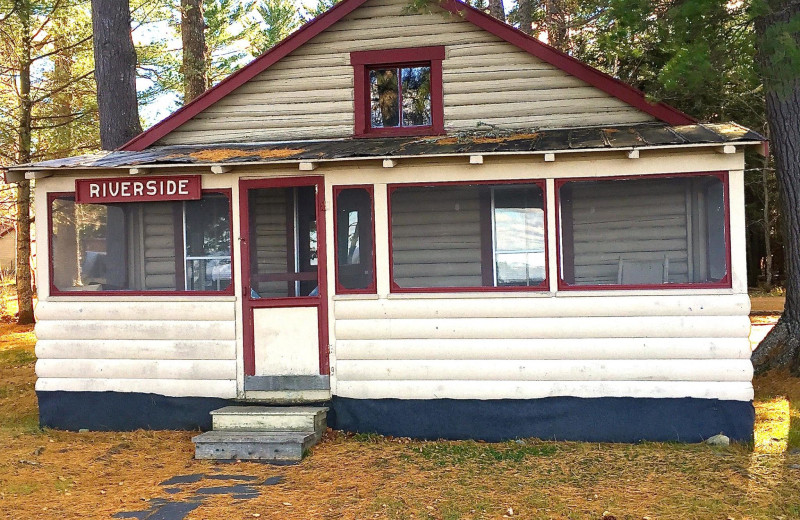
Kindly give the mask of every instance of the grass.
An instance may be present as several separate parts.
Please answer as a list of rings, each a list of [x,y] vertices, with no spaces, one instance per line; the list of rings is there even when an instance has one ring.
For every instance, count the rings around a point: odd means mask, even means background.
[[[307,519],[371,518],[439,520],[509,518],[600,520],[605,512],[619,520],[694,519],[776,520],[800,518],[800,380],[776,373],[755,380],[757,420],[754,445],[723,448],[672,443],[606,444],[524,440],[495,444],[476,442],[423,442],[372,435],[347,435],[331,431],[299,466],[281,467],[250,463],[223,465],[193,460],[192,432],[157,431],[72,433],[38,428],[34,383],[34,340],[31,328],[0,324],[0,483],[0,520],[109,518],[116,512],[146,509],[149,498],[181,499],[205,483],[190,485],[176,495],[167,495],[159,483],[175,475],[213,472],[216,467],[226,473],[254,475],[263,478],[282,474],[286,479],[257,498],[243,502],[224,495],[208,498],[186,520],[266,518]]]

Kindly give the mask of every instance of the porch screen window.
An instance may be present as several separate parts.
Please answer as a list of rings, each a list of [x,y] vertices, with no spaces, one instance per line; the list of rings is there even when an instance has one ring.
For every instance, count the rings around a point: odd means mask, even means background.
[[[228,197],[219,193],[205,193],[201,200],[185,201],[105,204],[76,204],[73,196],[61,196],[51,200],[51,249],[52,283],[57,291],[117,291],[216,292],[229,290],[231,283],[230,203]]]
[[[354,187],[335,190],[336,222],[336,257],[337,293],[358,293],[375,292],[375,269],[373,239],[373,209],[371,188]]]
[[[390,191],[393,287],[398,290],[428,290],[436,288],[468,289],[472,288],[513,289],[544,289],[545,275],[544,205],[542,188],[537,184],[399,186]]]
[[[662,286],[668,284],[723,284],[728,280],[725,191],[723,181],[718,175],[693,175],[673,178],[573,181],[563,183],[559,189],[561,270],[563,283],[576,286],[611,285],[634,286]]]
[[[392,67],[369,69],[369,77],[371,108],[371,128],[430,126],[432,124],[431,105],[431,66],[413,66],[411,67]]]
[[[252,189],[248,191],[249,239],[250,253],[250,298],[258,299],[266,298],[305,297],[319,295],[318,272],[316,193],[314,185],[297,187]]]

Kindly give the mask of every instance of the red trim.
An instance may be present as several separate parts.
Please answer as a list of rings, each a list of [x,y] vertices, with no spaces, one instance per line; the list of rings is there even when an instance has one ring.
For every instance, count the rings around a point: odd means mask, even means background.
[[[673,125],[696,123],[695,119],[664,103],[651,104],[642,92],[588,65],[583,63],[492,17],[457,0],[442,0],[440,6],[529,53],[573,75],[656,118]],[[194,117],[322,32],[362,5],[367,0],[343,0],[328,11],[313,20],[253,61],[169,116],[123,145],[120,150],[141,152]]]
[[[440,46],[351,52],[350,58],[354,71],[354,110],[355,118],[354,137],[360,137],[427,135],[444,135],[442,61],[445,57],[445,46]],[[401,68],[415,66],[429,66],[431,70],[430,76],[431,86],[431,125],[406,127],[372,128],[369,115],[371,111],[370,91],[368,77],[368,70],[381,66]],[[398,101],[402,108],[402,100]]]
[[[350,53],[350,60],[352,65],[373,65],[403,63],[424,62],[434,60],[441,61],[445,59],[445,46],[429,46],[424,47],[388,49],[365,51],[356,51]]]
[[[202,190],[202,194],[222,194],[227,197],[229,204],[229,220],[231,243],[231,282],[226,289],[219,291],[188,291],[184,289],[173,291],[156,290],[152,291],[135,290],[105,291],[63,291],[54,286],[53,244],[52,221],[52,204],[55,199],[60,198],[75,197],[75,192],[48,192],[47,197],[48,206],[47,217],[49,292],[49,296],[107,296],[123,298],[134,296],[229,296],[234,295],[234,288],[235,278],[233,270],[234,260],[233,250],[232,205],[232,189],[209,189]],[[176,273],[176,288],[179,281]],[[185,288],[185,275],[183,281]]]
[[[491,194],[490,190],[482,190],[479,194],[479,210],[481,241],[481,274],[483,287],[490,287],[494,285],[494,242],[492,221]]]
[[[517,179],[513,180],[495,180],[434,182],[396,183],[387,185],[387,204],[389,252],[390,289],[392,293],[447,293],[470,292],[540,292],[549,290],[548,243],[546,235],[547,231],[547,196],[545,179]],[[541,189],[542,194],[543,223],[545,236],[544,247],[544,261],[545,279],[537,286],[495,286],[455,287],[411,288],[401,287],[394,282],[394,274],[391,199],[393,191],[400,188],[409,187],[431,187],[465,185],[514,185],[512,184],[535,185]]]
[[[242,288],[243,334],[244,342],[243,359],[245,375],[255,375],[256,364],[254,347],[253,310],[257,308],[312,307],[318,308],[319,368],[321,376],[330,374],[329,357],[329,347],[327,291],[327,270],[324,179],[320,176],[269,179],[239,180],[240,216],[240,235],[242,266]],[[295,187],[312,186],[316,187],[317,253],[317,277],[319,289],[318,296],[306,297],[250,298],[250,273],[251,261],[249,241],[250,237],[249,220],[249,202],[248,189]]]
[[[185,292],[186,282],[185,261],[184,257],[186,245],[184,242],[185,231],[183,227],[183,214],[185,206],[182,204],[173,206],[173,235],[176,275],[176,290],[180,292]],[[231,202],[229,197],[229,208],[231,208]],[[233,265],[231,265],[231,273],[233,270]],[[232,281],[229,287],[233,287]]]
[[[334,241],[335,253],[334,257],[335,275],[335,288],[336,294],[377,294],[375,243],[375,220],[374,197],[374,185],[368,184],[362,184],[360,185],[342,185],[333,187],[333,207]],[[338,261],[339,253],[339,246],[338,205],[338,196],[340,192],[349,189],[364,189],[368,194],[370,198],[371,225],[372,245],[371,251],[372,273],[372,280],[366,289],[349,289],[342,286],[339,281],[339,265]]]
[[[712,171],[708,172],[673,173],[650,175],[632,175],[601,177],[588,177],[555,179],[556,230],[557,236],[556,244],[558,279],[558,290],[560,291],[647,290],[694,289],[716,289],[732,287],[731,263],[732,259],[731,246],[730,211],[730,190],[728,173],[723,171]],[[560,189],[566,183],[588,181],[592,182],[608,180],[634,180],[665,178],[698,177],[700,176],[715,176],[721,180],[723,184],[725,211],[726,275],[718,282],[702,283],[678,283],[623,285],[619,284],[591,285],[571,285],[564,281],[562,270],[560,218]]]

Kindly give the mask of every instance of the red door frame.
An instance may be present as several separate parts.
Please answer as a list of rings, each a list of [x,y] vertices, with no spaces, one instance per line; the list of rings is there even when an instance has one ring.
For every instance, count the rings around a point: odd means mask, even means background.
[[[253,309],[261,308],[316,307],[318,312],[319,356],[319,375],[329,375],[329,367],[327,282],[325,195],[324,177],[319,176],[264,179],[239,180],[239,191],[241,262],[242,303],[244,350],[243,355],[245,375],[255,375],[255,361],[253,315]],[[316,296],[271,298],[251,298],[250,287],[249,202],[249,189],[300,187],[305,186],[316,186],[317,256],[317,277],[320,293]]]

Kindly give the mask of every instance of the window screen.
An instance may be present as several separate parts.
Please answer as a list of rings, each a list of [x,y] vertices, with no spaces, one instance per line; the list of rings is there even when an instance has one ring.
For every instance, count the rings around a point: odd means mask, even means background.
[[[573,285],[644,285],[714,283],[723,281],[727,272],[726,220],[723,181],[717,176],[706,175],[671,178],[583,181],[566,182],[559,189],[560,211],[561,271],[564,282]]]
[[[375,285],[373,231],[373,214],[371,193],[366,188],[346,188],[338,191],[336,195],[336,263],[338,288],[340,292],[356,291],[364,292],[370,288],[374,293]]]
[[[53,283],[59,291],[222,291],[229,288],[231,281],[230,206],[228,198],[221,194],[204,194],[201,200],[189,201],[105,204],[75,204],[73,196],[56,198],[51,202],[52,236],[51,260],[53,268]]]
[[[544,207],[542,190],[537,184],[514,184],[510,185],[453,185],[398,187],[391,192],[391,216],[393,281],[396,288],[422,288],[541,287],[545,279]]]

